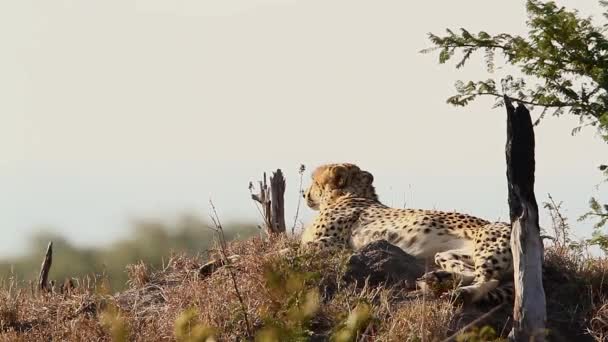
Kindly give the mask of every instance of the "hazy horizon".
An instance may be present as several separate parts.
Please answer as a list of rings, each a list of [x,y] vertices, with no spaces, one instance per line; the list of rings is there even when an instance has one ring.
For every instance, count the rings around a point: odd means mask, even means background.
[[[297,201],[300,163],[306,165],[305,186],[314,167],[325,162],[354,162],[373,173],[381,200],[388,205],[463,211],[492,220],[508,218],[504,153],[505,133],[505,108],[490,109],[494,99],[484,98],[463,109],[446,105],[456,80],[499,78],[505,69],[488,76],[480,59],[473,59],[466,68],[456,71],[453,64],[439,65],[436,56],[418,53],[429,45],[426,34],[464,26],[474,31],[525,33],[525,2],[483,1],[451,3],[388,1],[294,1],[266,0],[152,1],[56,2],[24,1],[0,3],[0,95],[0,190],[1,257],[24,253],[29,235],[44,228],[66,236],[72,242],[87,245],[106,244],[129,235],[129,219],[148,218],[170,221],[182,213],[194,213],[206,219],[211,197],[224,222],[261,221],[247,190],[248,181],[257,181],[263,172],[282,168],[289,182],[286,197],[287,223],[292,223]],[[572,117],[547,117],[536,129],[537,152],[536,195],[540,204],[549,192],[563,204],[577,235],[590,235],[592,223],[575,221],[586,210],[589,197],[599,194],[600,173],[596,166],[606,162],[608,147],[591,127],[572,137],[570,133],[577,123]],[[559,0],[557,4],[579,9],[584,15],[601,15],[596,1]],[[315,213],[303,206],[299,213],[306,224]],[[540,225],[549,224],[544,211]]]

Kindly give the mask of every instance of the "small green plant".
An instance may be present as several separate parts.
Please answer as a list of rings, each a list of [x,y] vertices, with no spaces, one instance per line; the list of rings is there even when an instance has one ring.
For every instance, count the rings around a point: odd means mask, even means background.
[[[371,304],[364,302],[360,302],[347,317],[344,322],[339,325],[338,326],[331,339],[332,342],[350,342],[357,341],[360,336],[368,325],[372,317],[372,313]]]
[[[266,309],[264,317],[265,325],[256,335],[255,341],[267,342],[287,340],[291,341],[306,341],[310,333],[308,327],[310,321],[318,311],[320,303],[320,295],[318,289],[315,285],[316,274],[293,270],[287,265],[279,264],[267,267],[265,272],[266,286],[270,293],[271,303]]]
[[[196,309],[190,308],[180,314],[175,321],[174,328],[174,334],[177,341],[184,342],[215,342],[215,330],[208,326],[199,322],[198,317],[198,313]]]
[[[121,314],[119,309],[114,306],[110,306],[100,315],[101,324],[108,330],[113,342],[127,342],[129,334],[127,324],[125,319],[123,315]]]
[[[456,337],[456,342],[486,342],[491,341],[500,342],[507,341],[506,339],[498,337],[495,330],[489,326],[485,326],[480,328],[476,327],[472,328],[471,330],[460,335]]]

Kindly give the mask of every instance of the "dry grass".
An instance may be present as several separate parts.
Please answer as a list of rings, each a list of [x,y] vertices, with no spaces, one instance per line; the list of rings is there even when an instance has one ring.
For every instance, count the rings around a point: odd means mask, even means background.
[[[403,303],[395,304],[386,303],[388,309],[386,315],[387,322],[379,327],[378,341],[441,341],[445,339],[450,331],[449,327],[454,328],[458,319],[453,305],[448,300],[432,300],[414,299]]]
[[[582,331],[587,333],[597,341],[606,341],[608,336],[608,312],[606,308],[608,304],[608,258],[588,256],[581,252],[577,252],[565,247],[556,246],[547,249],[545,256],[545,271],[544,278],[547,300],[548,326],[554,330],[556,340],[563,341],[569,341]]]
[[[193,322],[197,322],[198,331],[214,332],[218,341],[247,340],[247,332],[243,312],[231,283],[229,272],[224,268],[207,277],[199,277],[198,269],[205,260],[200,257],[173,256],[164,268],[153,270],[143,264],[128,266],[129,289],[117,295],[106,294],[103,278],[88,282],[77,282],[76,288],[66,293],[35,294],[30,288],[9,283],[0,286],[0,341],[41,341],[45,340],[92,341],[120,340],[124,336],[133,341],[174,341],[177,336],[194,335]],[[358,341],[442,341],[488,309],[465,310],[453,306],[448,300],[414,297],[398,289],[365,287],[360,289],[342,284],[339,280],[344,270],[345,254],[331,256],[291,253],[281,256],[270,253],[292,245],[294,241],[284,238],[271,241],[255,238],[228,244],[229,254],[241,254],[241,258],[233,267],[253,331],[264,331],[265,336],[283,336],[282,339],[325,340],[353,322],[353,315],[363,303],[371,309],[369,322],[359,334]],[[585,340],[582,334],[588,331],[587,339],[601,341],[608,335],[608,289],[604,281],[608,267],[606,259],[586,258],[568,249],[548,249],[546,283],[550,329],[554,340]],[[507,334],[508,328],[508,307],[482,323],[492,325],[498,334]]]

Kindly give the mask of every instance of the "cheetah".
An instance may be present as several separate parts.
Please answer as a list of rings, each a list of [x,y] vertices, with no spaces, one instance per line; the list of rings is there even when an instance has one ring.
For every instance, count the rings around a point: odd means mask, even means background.
[[[321,165],[312,172],[312,184],[303,194],[307,205],[314,210],[318,210],[318,215],[302,234],[301,243],[304,247],[325,249],[348,248],[356,251],[370,242],[383,239],[397,246],[416,258],[434,261],[439,269],[420,278],[420,285],[442,283],[448,278],[458,281],[459,285],[454,291],[457,298],[473,303],[483,300],[500,301],[511,295],[509,286],[498,288],[510,276],[512,280],[513,269],[510,242],[511,228],[509,224],[499,222],[495,223],[465,214],[431,210],[390,208],[380,202],[373,185],[374,176],[353,164],[344,163]]]

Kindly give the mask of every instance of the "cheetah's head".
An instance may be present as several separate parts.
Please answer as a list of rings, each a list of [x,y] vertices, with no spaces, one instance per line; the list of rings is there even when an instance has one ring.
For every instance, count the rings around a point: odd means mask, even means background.
[[[377,200],[377,196],[373,184],[373,177],[371,173],[362,170],[354,164],[342,163],[340,164],[328,164],[317,167],[312,174],[312,183],[304,194],[308,206],[317,211],[321,206],[330,204],[338,198],[346,195]]]

